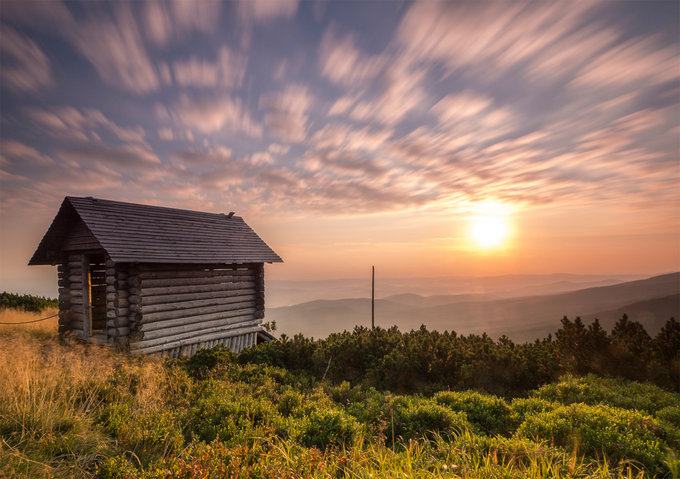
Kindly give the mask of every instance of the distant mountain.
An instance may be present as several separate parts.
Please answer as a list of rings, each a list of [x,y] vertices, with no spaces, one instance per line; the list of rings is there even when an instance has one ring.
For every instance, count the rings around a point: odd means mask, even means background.
[[[647,327],[648,332],[657,332],[662,328],[670,317],[674,317],[680,320],[680,293],[672,295],[633,303],[616,309],[583,316],[583,319],[590,321],[594,318],[598,318],[603,327],[610,330],[624,313],[630,318],[640,322]]]
[[[385,301],[397,303],[404,305],[418,307],[425,307],[452,304],[469,301],[487,301],[499,298],[491,295],[477,294],[445,295],[441,295],[423,296],[411,293],[405,293],[385,297]]]
[[[644,278],[644,275],[583,275],[562,273],[546,275],[510,275],[479,277],[415,277],[401,278],[383,277],[377,270],[376,281],[376,297],[389,300],[396,295],[409,294],[429,297],[433,295],[442,296],[478,295],[484,299],[532,296],[546,294],[554,294],[599,286],[610,285]],[[358,278],[323,280],[267,280],[267,306],[272,307],[288,306],[320,299],[338,299],[366,297],[370,296],[370,278],[368,274],[365,278]]]
[[[396,325],[402,330],[416,329],[423,323],[430,329],[455,331],[462,334],[486,332],[494,338],[504,334],[516,341],[528,341],[545,336],[559,328],[559,320],[565,315],[571,318],[578,316],[588,319],[598,316],[608,325],[613,324],[625,311],[631,319],[643,322],[650,333],[654,335],[670,316],[675,304],[672,298],[680,293],[680,273],[673,273],[646,279],[584,289],[561,294],[529,296],[518,298],[496,299],[482,295],[447,295],[423,296],[415,294],[401,294],[375,301],[376,325],[387,327]],[[279,331],[290,335],[300,332],[308,336],[324,337],[330,333],[353,329],[357,325],[370,326],[370,299],[364,298],[312,301],[292,306],[267,309],[267,320],[276,320]]]

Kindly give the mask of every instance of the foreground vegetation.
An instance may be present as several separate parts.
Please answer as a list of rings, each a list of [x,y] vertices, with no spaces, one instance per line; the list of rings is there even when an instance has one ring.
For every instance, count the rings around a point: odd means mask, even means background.
[[[520,378],[515,366],[528,347],[481,337],[456,338],[446,353],[441,333],[358,330],[317,342],[296,338],[248,350],[238,357],[224,349],[204,350],[189,360],[164,361],[157,358],[137,357],[107,348],[59,341],[53,322],[0,328],[0,477],[59,477],[88,476],[111,478],[278,477],[510,477],[678,477],[680,470],[680,395],[667,388],[622,378],[572,374],[552,379],[552,368],[539,379],[498,387],[481,379],[475,390],[467,390],[473,374]],[[556,370],[569,367],[565,358],[547,346],[559,340],[539,342]],[[429,361],[432,372],[442,368],[452,375],[448,387],[442,387],[444,374],[424,371],[419,379],[413,372]],[[3,311],[0,321],[28,319],[48,315],[49,310],[37,315]],[[668,322],[666,334],[668,341],[678,340],[677,322]],[[454,357],[458,362],[438,363],[431,358]],[[371,364],[359,365],[371,355],[380,356]],[[667,365],[658,366],[672,373],[673,355]],[[515,352],[508,357],[499,352],[508,349]],[[657,339],[651,340],[652,357]]]

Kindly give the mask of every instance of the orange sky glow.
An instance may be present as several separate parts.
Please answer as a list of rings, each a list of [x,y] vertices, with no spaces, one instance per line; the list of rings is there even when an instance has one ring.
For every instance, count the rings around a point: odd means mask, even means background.
[[[397,2],[201,1],[186,11],[186,2],[150,1],[82,4],[55,1],[34,3],[4,0],[0,18],[0,290],[56,295],[56,268],[26,266],[66,194],[214,212],[236,211],[285,261],[267,268],[267,279],[320,279],[369,277],[371,264],[384,277],[478,276],[533,273],[656,274],[680,270],[680,5],[676,2]]]

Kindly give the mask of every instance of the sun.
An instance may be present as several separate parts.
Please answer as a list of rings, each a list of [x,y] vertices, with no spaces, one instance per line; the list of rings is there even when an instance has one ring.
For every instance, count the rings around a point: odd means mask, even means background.
[[[480,212],[470,218],[469,232],[469,236],[472,242],[478,249],[485,250],[490,250],[499,248],[505,245],[511,232],[507,215],[496,212],[486,212]]]

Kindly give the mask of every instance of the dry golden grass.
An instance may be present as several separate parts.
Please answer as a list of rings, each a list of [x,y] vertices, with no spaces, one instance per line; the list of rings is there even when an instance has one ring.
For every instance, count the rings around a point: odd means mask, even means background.
[[[135,407],[143,410],[158,407],[163,372],[162,363],[149,358],[141,359],[117,352],[111,347],[83,344],[72,341],[66,346],[57,336],[57,317],[42,322],[12,326],[0,326],[0,477],[10,474],[13,478],[21,471],[24,477],[69,477],[87,475],[93,463],[111,451],[111,440],[94,426],[102,400],[110,391],[113,374],[124,372],[136,382]],[[53,309],[38,314],[14,310],[0,310],[0,322],[21,322],[48,316],[57,312]]]
[[[28,321],[32,321],[54,315],[58,312],[58,308],[48,308],[38,313],[32,312],[28,312],[18,309],[0,309],[0,323],[20,323]],[[23,331],[34,331],[57,332],[58,324],[58,318],[56,316],[46,320],[28,324],[6,325],[0,325],[0,334],[11,332],[19,329]]]

